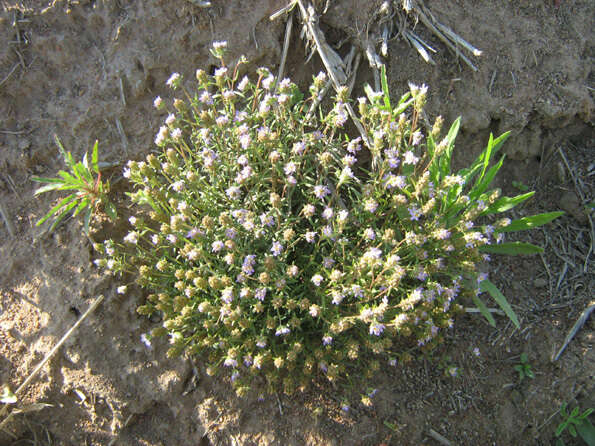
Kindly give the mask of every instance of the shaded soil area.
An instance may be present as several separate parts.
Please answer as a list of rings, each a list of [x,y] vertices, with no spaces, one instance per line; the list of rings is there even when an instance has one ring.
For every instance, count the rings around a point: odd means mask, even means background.
[[[41,409],[15,416],[0,437],[0,444],[100,445],[322,445],[439,444],[432,431],[459,445],[553,445],[561,402],[594,408],[593,319],[587,321],[557,362],[551,360],[582,311],[592,302],[595,285],[592,220],[584,206],[595,198],[594,102],[595,4],[591,1],[428,0],[425,5],[439,19],[484,52],[473,60],[479,70],[470,70],[419,22],[411,28],[435,50],[435,65],[426,64],[399,34],[389,41],[386,62],[392,96],[399,97],[411,82],[429,85],[427,113],[431,122],[440,113],[448,123],[462,115],[462,131],[457,144],[457,163],[463,167],[481,151],[490,133],[513,132],[505,148],[508,156],[497,184],[510,196],[526,188],[537,191],[533,199],[512,214],[516,217],[561,209],[568,213],[548,226],[517,237],[545,247],[544,255],[493,259],[489,276],[506,294],[522,322],[520,331],[500,316],[494,329],[475,313],[459,318],[445,345],[431,357],[384,370],[372,386],[378,389],[373,406],[354,405],[347,414],[339,409],[340,397],[331,387],[295,397],[237,399],[226,384],[207,376],[199,359],[165,359],[166,344],[154,343],[150,350],[139,339],[154,324],[134,312],[143,297],[138,290],[123,296],[116,294],[117,281],[94,268],[91,242],[82,236],[79,221],[69,219],[52,233],[35,224],[59,195],[34,197],[33,175],[53,176],[63,163],[52,140],[55,133],[78,160],[98,139],[102,160],[118,164],[143,157],[153,148],[153,138],[163,118],[152,106],[155,95],[169,96],[164,83],[174,70],[191,80],[197,67],[208,69],[216,63],[208,50],[213,40],[227,40],[232,60],[243,54],[249,61],[248,69],[260,66],[279,67],[285,30],[284,17],[271,21],[268,17],[288,3],[284,0],[212,1],[212,7],[201,7],[199,0],[82,0],[78,1],[0,0],[0,51],[0,208],[0,382],[15,390],[100,293],[107,298],[64,345],[21,396],[19,406]],[[375,38],[373,25],[381,1],[334,0],[317,2],[321,29],[340,55],[348,54],[351,45],[362,52]],[[307,62],[308,52],[294,31],[285,72],[303,87],[323,66],[316,54]],[[355,82],[354,97],[362,94],[364,82],[375,82],[364,57]],[[536,378],[520,381],[515,369],[525,352]],[[453,366],[460,371],[456,378],[444,372]],[[121,168],[110,171],[116,181]],[[42,402],[52,407],[31,407]]]

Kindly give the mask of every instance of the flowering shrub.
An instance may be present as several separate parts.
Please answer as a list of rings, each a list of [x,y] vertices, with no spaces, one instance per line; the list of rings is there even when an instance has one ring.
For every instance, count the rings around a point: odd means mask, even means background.
[[[476,163],[455,175],[450,175],[450,159],[459,122],[455,122],[446,137],[440,138],[441,117],[428,132],[419,125],[427,89],[413,86],[393,109],[386,90],[359,101],[360,118],[369,138],[372,163],[357,159],[364,150],[361,137],[351,139],[343,129],[347,116],[347,90],[339,90],[331,111],[314,119],[306,112],[325,82],[324,74],[317,75],[306,99],[288,79],[279,80],[262,68],[254,81],[225,66],[220,43],[212,51],[222,62],[212,76],[197,70],[198,93],[185,91],[180,75],[174,73],[167,83],[179,95],[154,141],[162,152],[148,155],[145,161],[131,161],[123,174],[135,185],[130,197],[136,215],[130,218],[131,229],[121,243],[110,239],[95,248],[107,255],[96,263],[118,273],[131,273],[150,293],[138,312],[146,316],[159,311],[164,322],[148,336],[169,336],[171,346],[167,355],[203,354],[209,374],[228,373],[239,396],[245,394],[256,376],[265,378],[270,390],[304,388],[319,374],[334,382],[348,375],[352,364],[372,373],[384,364],[393,364],[413,348],[431,349],[440,343],[461,307],[455,300],[466,291],[477,300],[480,284],[494,296],[512,318],[516,317],[501,294],[476,270],[479,263],[490,259],[485,251],[535,251],[532,245],[498,244],[507,228],[522,229],[551,220],[553,214],[534,217],[530,224],[501,219],[488,224],[478,223],[478,218],[503,211],[530,197],[500,198],[499,190],[486,190],[502,161],[488,169],[490,158],[504,142],[506,135],[491,141]],[[165,101],[157,97],[155,107],[166,107]]]

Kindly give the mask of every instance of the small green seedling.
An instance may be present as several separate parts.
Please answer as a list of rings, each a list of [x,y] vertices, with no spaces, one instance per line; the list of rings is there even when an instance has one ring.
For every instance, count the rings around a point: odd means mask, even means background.
[[[512,181],[512,186],[516,188],[518,190],[522,192],[526,192],[529,190],[529,186],[528,186],[522,182],[516,181]]]
[[[573,409],[570,413],[567,410],[567,403],[563,403],[560,409],[560,414],[563,418],[563,420],[558,426],[555,433],[555,437],[560,437],[566,429],[574,439],[579,436],[584,440],[586,444],[590,446],[595,445],[595,428],[588,419],[588,418],[595,409],[591,408],[587,409],[581,414],[578,406]]]
[[[526,376],[527,377],[533,379],[535,376],[528,361],[528,357],[526,353],[522,353],[520,357],[520,363],[514,366],[514,370],[516,370],[519,374],[519,381],[522,382]]]
[[[109,200],[107,196],[109,189],[109,182],[102,182],[98,159],[98,141],[94,143],[90,164],[88,158],[88,153],[84,155],[82,162],[75,163],[70,152],[66,152],[59,139],[55,136],[56,143],[70,172],[62,170],[58,172],[59,178],[50,178],[32,177],[33,182],[50,183],[37,189],[35,195],[54,190],[69,190],[73,192],[50,209],[48,213],[37,222],[37,227],[53,217],[54,221],[50,228],[51,232],[70,211],[74,217],[84,211],[84,232],[88,235],[91,218],[101,207],[112,220],[117,218],[115,207]]]

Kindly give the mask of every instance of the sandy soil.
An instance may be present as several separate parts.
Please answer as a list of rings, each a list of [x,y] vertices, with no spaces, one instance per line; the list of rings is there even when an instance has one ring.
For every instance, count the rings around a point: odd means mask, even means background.
[[[120,163],[147,155],[162,117],[151,107],[154,96],[168,94],[164,83],[173,70],[191,78],[195,69],[215,63],[207,50],[213,40],[228,40],[232,59],[244,53],[252,66],[278,67],[285,29],[283,18],[270,22],[268,16],[286,4],[285,0],[212,1],[213,7],[202,8],[190,0],[84,0],[76,1],[2,0],[0,18],[0,204],[5,214],[0,229],[0,383],[15,389],[100,293],[107,298],[66,343],[20,397],[20,407],[42,402],[52,406],[15,417],[0,436],[0,445],[38,444],[43,445],[321,445],[440,444],[430,436],[431,429],[458,445],[552,445],[559,418],[555,414],[563,401],[586,408],[594,406],[593,320],[589,320],[557,362],[550,361],[573,324],[592,299],[595,283],[592,224],[583,207],[594,198],[595,158],[593,125],[595,76],[593,71],[595,3],[589,0],[536,1],[482,0],[425,1],[434,15],[484,52],[472,72],[419,23],[414,30],[437,50],[435,66],[426,64],[402,38],[391,39],[386,64],[395,98],[407,89],[407,82],[426,83],[430,88],[427,112],[431,118],[441,113],[448,122],[462,114],[462,133],[457,146],[458,163],[468,162],[484,145],[490,132],[513,131],[499,185],[510,195],[524,184],[538,193],[516,216],[562,209],[568,214],[546,228],[519,237],[546,247],[544,256],[495,260],[491,265],[491,275],[508,297],[522,321],[519,331],[501,317],[495,330],[476,315],[461,317],[445,346],[430,360],[417,361],[383,372],[375,384],[379,391],[371,408],[359,406],[344,414],[337,407],[337,397],[330,388],[292,398],[238,400],[225,385],[206,376],[200,360],[165,360],[166,345],[143,346],[139,337],[154,324],[136,314],[135,308],[144,297],[136,290],[123,297],[116,294],[117,282],[95,269],[90,241],[82,236],[79,221],[69,220],[52,233],[34,225],[59,195],[33,198],[32,175],[51,176],[63,166],[52,137],[55,132],[78,159],[98,138],[102,160]],[[320,21],[330,45],[347,42],[337,50],[344,56],[352,43],[360,51],[373,36],[362,32],[380,6],[381,1],[334,0]],[[303,86],[322,66],[316,55],[307,63],[303,44],[294,33],[286,72]],[[537,377],[519,383],[514,367],[524,351]],[[354,94],[360,93],[363,82],[374,82],[370,68],[362,62]],[[444,367],[454,365],[462,371],[459,378],[445,377]],[[322,415],[312,416],[314,408],[322,408]]]

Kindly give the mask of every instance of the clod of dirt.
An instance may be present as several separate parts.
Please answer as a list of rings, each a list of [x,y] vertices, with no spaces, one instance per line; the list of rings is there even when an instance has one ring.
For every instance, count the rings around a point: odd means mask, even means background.
[[[583,207],[580,200],[574,192],[568,191],[561,195],[559,200],[559,204],[560,208],[569,214],[577,220],[581,225],[586,225],[588,220]]]

